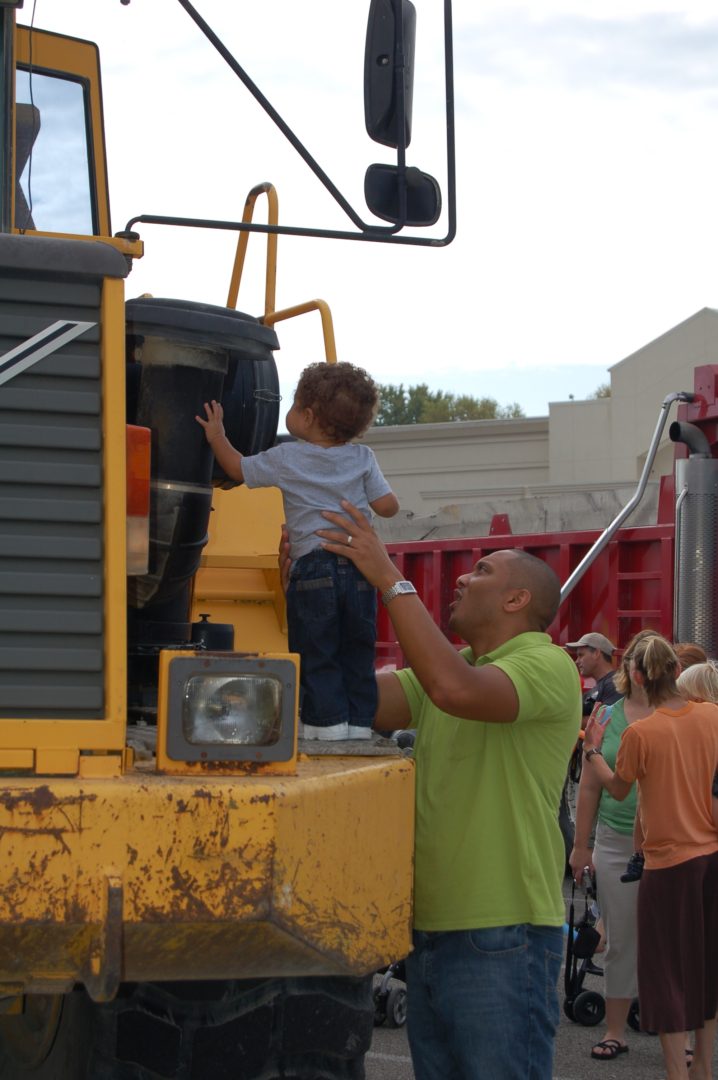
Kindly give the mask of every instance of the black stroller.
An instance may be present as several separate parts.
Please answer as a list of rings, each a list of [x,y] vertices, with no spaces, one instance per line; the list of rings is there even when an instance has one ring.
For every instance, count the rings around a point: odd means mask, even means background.
[[[585,1026],[595,1026],[603,1020],[605,1013],[605,1000],[602,994],[596,991],[582,989],[586,974],[602,975],[602,970],[594,965],[592,959],[600,940],[600,935],[595,925],[598,917],[594,883],[589,873],[585,870],[582,879],[582,887],[584,894],[584,912],[579,921],[575,921],[575,885],[573,881],[569,909],[564,985],[565,995],[563,1007],[565,1015],[572,1021]]]
[[[384,1024],[388,1027],[395,1028],[401,1027],[405,1024],[407,1016],[407,999],[405,965],[403,960],[389,965],[375,976],[373,995],[374,1001],[374,1026],[380,1026]]]

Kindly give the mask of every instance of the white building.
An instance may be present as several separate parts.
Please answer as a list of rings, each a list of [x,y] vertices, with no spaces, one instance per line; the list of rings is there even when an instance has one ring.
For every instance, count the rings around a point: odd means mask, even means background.
[[[696,366],[718,363],[718,310],[706,307],[609,369],[611,397],[549,404],[549,417],[371,428],[364,441],[375,450],[379,463],[401,502],[402,511],[394,520],[378,522],[383,537],[394,540],[488,534],[493,515],[508,514],[513,533],[604,528],[632,496],[642,470],[664,398],[672,392],[693,389]],[[668,437],[669,422],[677,416],[673,406],[664,432],[645,498],[629,522],[635,525],[655,522],[659,476],[672,470],[673,446]]]

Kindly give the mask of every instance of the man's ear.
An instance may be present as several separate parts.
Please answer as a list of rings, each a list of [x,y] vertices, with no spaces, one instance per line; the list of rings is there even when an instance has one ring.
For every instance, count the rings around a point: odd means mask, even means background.
[[[532,598],[529,590],[525,588],[517,588],[510,591],[507,595],[504,601],[504,609],[508,612],[515,613],[527,607],[530,603]]]

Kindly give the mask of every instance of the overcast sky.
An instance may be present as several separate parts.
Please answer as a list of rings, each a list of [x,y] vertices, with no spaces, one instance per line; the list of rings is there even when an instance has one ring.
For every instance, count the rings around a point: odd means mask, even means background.
[[[278,307],[321,296],[332,308],[340,358],[363,364],[380,383],[428,383],[430,387],[519,402],[529,416],[546,414],[549,400],[585,397],[607,378],[607,368],[705,306],[718,306],[715,269],[718,234],[715,191],[718,138],[718,14],[712,2],[644,0],[524,0],[454,0],[459,234],[451,246],[438,250],[321,240],[279,239]],[[282,223],[345,228],[349,223],[174,0],[37,0],[35,24],[98,42],[103,68],[113,229],[139,212],[239,219],[248,188],[265,179],[276,183]],[[370,162],[391,161],[391,152],[369,141],[363,123],[362,67],[367,0],[195,0],[196,6],[364,218],[363,173]],[[128,297],[143,292],[225,303],[235,246],[229,235],[143,226],[147,254],[127,282]],[[406,159],[444,182],[442,39],[440,0],[417,0],[417,39],[413,137]],[[282,387],[288,396],[303,365],[323,356],[318,320],[306,315],[301,324],[280,327]],[[263,238],[251,236],[246,280],[237,306],[256,315],[263,310]],[[30,22],[33,0],[26,0],[19,21]],[[432,235],[447,231],[443,217]]]

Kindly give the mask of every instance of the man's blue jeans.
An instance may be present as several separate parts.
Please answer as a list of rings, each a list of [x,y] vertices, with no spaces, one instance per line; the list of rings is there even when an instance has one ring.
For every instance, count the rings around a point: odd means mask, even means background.
[[[551,1080],[555,1031],[559,1020],[557,985],[563,950],[563,929],[522,924],[497,928],[441,932],[414,931],[414,950],[406,961],[408,994],[408,1033],[416,1080]]]

